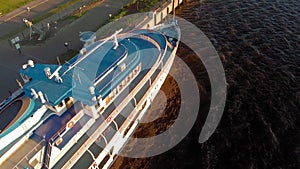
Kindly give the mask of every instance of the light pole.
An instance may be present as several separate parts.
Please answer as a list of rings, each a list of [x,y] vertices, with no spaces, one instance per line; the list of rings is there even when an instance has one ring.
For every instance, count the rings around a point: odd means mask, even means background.
[[[68,46],[69,46],[68,42],[65,42],[64,45],[66,48],[68,52],[69,48]]]

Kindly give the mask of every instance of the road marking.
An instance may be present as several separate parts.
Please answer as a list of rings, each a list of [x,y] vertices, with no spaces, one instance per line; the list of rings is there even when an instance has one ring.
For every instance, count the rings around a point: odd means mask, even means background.
[[[4,20],[4,22],[8,22],[6,21],[13,19],[11,18],[15,18],[15,17],[20,15],[28,11],[26,10],[22,10],[22,11]],[[42,1],[30,7],[30,9],[32,9],[50,0],[45,0],[43,1]]]

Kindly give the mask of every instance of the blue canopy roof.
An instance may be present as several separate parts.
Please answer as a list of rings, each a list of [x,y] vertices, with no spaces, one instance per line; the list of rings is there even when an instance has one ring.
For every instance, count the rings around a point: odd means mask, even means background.
[[[123,39],[119,39],[119,45],[117,49],[114,49],[115,45],[113,41],[108,41],[102,44],[103,41],[96,42],[86,48],[86,50],[76,56],[61,66],[52,64],[37,64],[32,67],[28,66],[28,68],[20,70],[20,73],[31,78],[31,81],[26,84],[23,89],[27,96],[31,96],[31,89],[33,89],[37,92],[41,91],[43,93],[46,100],[49,104],[54,106],[60,103],[64,99],[68,97],[72,97],[88,105],[93,105],[97,103],[91,98],[100,96],[99,95],[103,96],[108,94],[116,84],[120,82],[140,61],[139,50],[143,49],[143,44],[146,40],[141,40],[138,44],[134,44],[129,39],[133,37],[127,37]],[[117,66],[121,63],[132,64],[132,65],[127,66],[126,71],[115,80],[116,81],[107,87],[106,83],[111,82],[109,78],[102,78],[105,76],[109,76],[110,72],[119,71]],[[165,39],[163,35],[152,31],[142,30],[137,30],[134,34],[145,34],[150,36],[163,46],[165,46]],[[62,82],[55,81],[55,77],[49,79],[45,72],[45,68],[48,68],[52,74],[57,71]],[[94,93],[89,91],[91,86],[98,90]],[[93,86],[95,82],[101,78],[102,80],[97,86]]]

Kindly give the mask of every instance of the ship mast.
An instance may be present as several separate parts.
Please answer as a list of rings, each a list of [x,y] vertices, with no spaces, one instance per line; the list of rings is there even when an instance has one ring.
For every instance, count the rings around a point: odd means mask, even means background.
[[[172,4],[173,16],[173,22],[175,19],[175,0],[172,0]]]
[[[114,34],[107,38],[101,43],[95,47],[86,54],[84,55],[86,56],[82,57],[75,62],[71,65],[68,68],[63,74],[64,75],[78,64],[83,60],[86,58],[97,49],[111,39],[113,39],[114,38],[116,42],[117,37],[117,33],[118,34],[124,29],[120,28],[122,29],[117,30]],[[119,44],[115,42],[115,46],[114,48],[116,49],[118,45]]]

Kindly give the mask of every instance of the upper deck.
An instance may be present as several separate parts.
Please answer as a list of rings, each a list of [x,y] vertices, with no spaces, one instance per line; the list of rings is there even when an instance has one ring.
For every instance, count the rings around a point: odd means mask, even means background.
[[[73,97],[78,101],[87,105],[94,105],[93,97],[99,99],[99,95],[104,98],[111,94],[115,89],[119,89],[120,84],[125,81],[136,68],[141,66],[142,71],[131,81],[129,89],[133,89],[139,83],[147,80],[146,72],[152,72],[163,60],[168,58],[172,50],[172,45],[168,37],[157,31],[145,30],[137,30],[124,34],[118,35],[118,47],[116,48],[115,41],[111,40],[104,40],[96,42],[88,46],[72,59],[62,65],[28,64],[26,68],[19,71],[28,81],[22,90],[25,94],[25,98],[29,99],[34,108],[30,109],[26,103],[24,105],[28,113],[23,113],[19,110],[26,110],[20,107],[19,100],[14,102],[16,106],[15,111],[20,113],[18,117],[24,118],[34,114],[35,110],[43,104],[55,106],[59,104],[64,98]],[[75,114],[69,109],[62,114],[55,114],[51,116],[43,118],[43,123],[33,131],[34,134],[44,138],[46,142],[53,143],[52,135],[56,135],[57,131],[67,126],[66,121]],[[80,127],[74,127],[68,130],[64,136],[63,141],[59,146],[64,147]],[[18,125],[13,118],[10,124],[6,124],[7,128],[12,128]],[[111,109],[107,108],[101,115],[106,118],[109,114]],[[41,92],[45,100],[44,103],[40,97]],[[121,94],[117,97],[119,101],[122,100]]]
[[[138,63],[140,63],[140,50],[153,49],[153,52],[157,51],[161,52],[165,50],[166,42],[164,35],[148,30],[137,30],[126,34],[121,34],[118,38],[118,47],[115,48],[116,43],[112,40],[96,42],[81,50],[81,52],[63,65],[37,64],[31,66],[29,65],[25,68],[20,70],[20,72],[25,78],[30,79],[23,89],[26,95],[30,97],[36,93],[41,92],[46,102],[53,106],[58,105],[63,100],[68,97],[72,97],[88,105],[95,105],[94,97],[104,97],[123,80]],[[122,66],[125,66],[125,71],[123,70]]]

